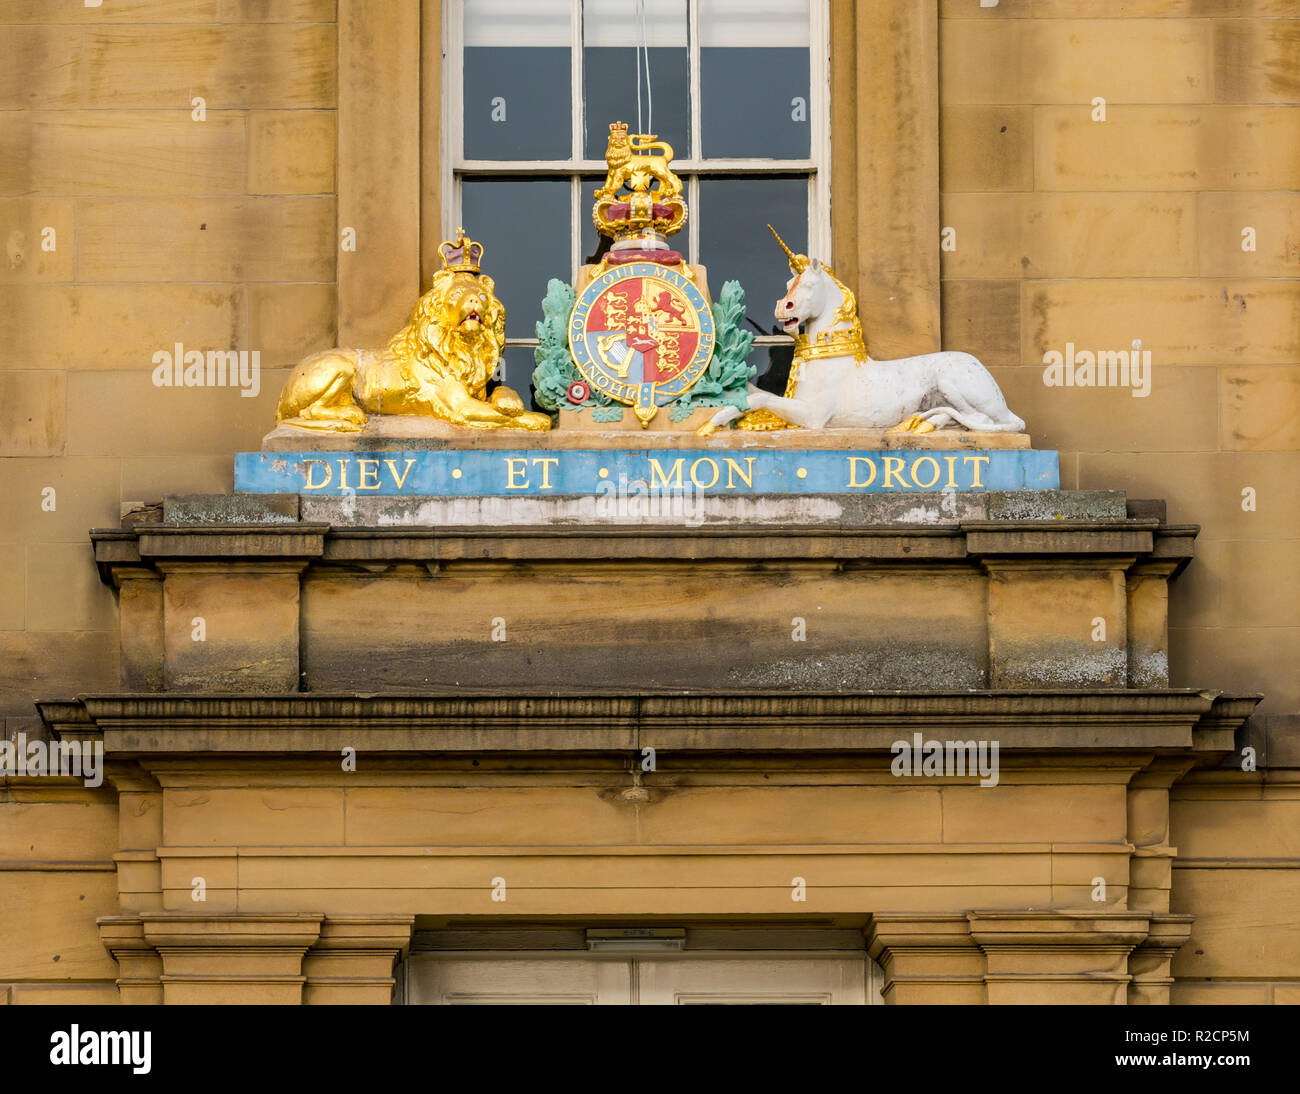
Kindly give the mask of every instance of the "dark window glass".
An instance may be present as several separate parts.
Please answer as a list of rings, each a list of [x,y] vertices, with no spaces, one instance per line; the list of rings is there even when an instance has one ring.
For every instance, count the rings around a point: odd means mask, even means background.
[[[739,280],[746,292],[747,315],[766,333],[779,333],[774,316],[775,302],[784,295],[791,275],[787,260],[765,225],[772,224],[795,253],[807,252],[808,201],[808,179],[804,176],[772,176],[761,178],[705,177],[700,181],[699,220],[700,261],[708,267],[708,282],[715,299],[726,280]]]
[[[634,0],[583,0],[583,85],[584,111],[583,154],[586,159],[604,159],[610,122],[625,121],[632,132],[652,132],[672,146],[677,159],[690,157],[688,20],[686,0],[646,0],[644,32],[647,52],[639,58],[636,48],[641,32]],[[638,74],[640,78],[641,112],[638,120]]]
[[[570,159],[572,144],[571,100],[571,50],[551,47],[524,48],[466,47],[464,51],[464,156],[469,159],[519,160],[528,159]]]
[[[531,396],[532,386],[531,379],[535,364],[533,346],[507,346],[503,354],[503,367],[498,374],[502,382],[520,394],[526,407],[533,410]]]
[[[583,52],[585,97],[583,157],[599,161],[605,157],[610,124],[616,121],[626,122],[633,133],[638,132],[635,52],[634,48],[586,47]],[[642,125],[654,124],[652,132],[673,147],[675,159],[689,158],[690,152],[688,94],[688,58],[686,49],[651,48],[648,52],[653,95],[648,94],[642,72]]]
[[[759,158],[802,159],[810,157],[810,124],[808,117],[811,30],[809,0],[702,0],[699,5],[702,155],[706,158]]]
[[[580,234],[580,249],[579,260],[580,264],[590,264],[598,261],[602,246],[607,247],[611,241],[599,234],[595,226],[592,213],[595,202],[593,192],[605,182],[605,176],[585,176],[580,179],[580,189],[578,213]]]
[[[494,279],[496,295],[507,308],[507,336],[515,338],[536,338],[535,324],[541,317],[541,305],[549,278],[570,279],[570,182],[566,179],[532,179],[464,178],[461,188],[461,224],[470,237],[483,243],[485,248],[483,270]]]
[[[569,159],[572,153],[572,93],[571,6],[568,0],[464,0],[462,12],[465,48],[463,52],[464,156],[471,159]]]
[[[702,48],[700,61],[702,150],[704,158],[758,158],[807,159],[810,155],[810,128],[808,120],[809,53],[806,48]]]

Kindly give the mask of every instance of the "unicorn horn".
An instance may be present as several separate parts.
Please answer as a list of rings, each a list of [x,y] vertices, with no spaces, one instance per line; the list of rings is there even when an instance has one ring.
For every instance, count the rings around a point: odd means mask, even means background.
[[[772,225],[768,224],[769,230],[787,256],[791,271],[800,272],[807,268],[809,261],[806,256],[794,254],[775,230]]]

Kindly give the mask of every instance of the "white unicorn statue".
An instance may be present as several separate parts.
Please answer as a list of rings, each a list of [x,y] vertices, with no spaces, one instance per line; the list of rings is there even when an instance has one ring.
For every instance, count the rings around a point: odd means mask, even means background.
[[[739,417],[736,428],[755,430],[843,428],[886,429],[890,432],[926,433],[954,424],[976,432],[1023,432],[1026,423],[1010,411],[996,382],[977,358],[965,352],[945,351],[886,361],[871,360],[866,351],[854,296],[826,264],[792,253],[774,229],[767,225],[787,255],[793,276],[787,284],[787,294],[776,303],[775,314],[786,333],[795,335],[794,356],[785,395],[780,397],[750,384],[748,388],[749,412],[732,407],[721,408],[697,432],[706,436]]]

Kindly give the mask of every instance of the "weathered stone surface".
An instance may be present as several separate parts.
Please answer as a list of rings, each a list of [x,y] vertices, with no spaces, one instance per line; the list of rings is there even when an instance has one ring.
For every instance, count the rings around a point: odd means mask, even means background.
[[[262,451],[332,451],[414,449],[467,449],[471,450],[608,448],[627,449],[834,449],[1031,449],[1029,434],[986,433],[954,429],[937,430],[928,434],[891,434],[884,430],[804,429],[758,432],[726,430],[702,438],[692,430],[618,429],[602,432],[596,429],[558,430],[542,433],[519,430],[473,430],[434,419],[410,415],[371,416],[360,433],[340,433],[279,425],[263,438]]]
[[[866,495],[839,494],[765,497],[667,496],[628,498],[620,508],[615,499],[594,496],[445,498],[409,497],[300,497],[302,519],[339,527],[507,527],[567,525],[662,525],[692,527],[737,524],[813,526],[849,528],[896,524],[927,524],[948,525],[975,520],[1125,520],[1124,495],[1117,491],[1021,491],[1014,492]],[[239,495],[268,498],[278,495]]]
[[[296,522],[299,517],[299,500],[297,495],[232,494],[228,495],[194,495],[165,497],[163,503],[163,519],[165,523],[184,524],[230,524]]]

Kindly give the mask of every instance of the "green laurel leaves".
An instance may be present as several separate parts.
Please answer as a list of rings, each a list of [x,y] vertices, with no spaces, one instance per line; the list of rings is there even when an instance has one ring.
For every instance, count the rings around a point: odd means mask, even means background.
[[[746,362],[755,335],[740,329],[746,310],[744,288],[735,280],[724,283],[719,299],[712,306],[716,339],[714,354],[705,372],[691,390],[670,405],[673,420],[683,420],[692,410],[708,407],[732,406],[747,409],[746,389],[757,371]],[[575,409],[568,403],[567,392],[570,385],[583,379],[574,362],[568,345],[568,325],[576,298],[574,287],[554,277],[548,283],[547,292],[542,304],[543,319],[536,324],[539,344],[535,351],[534,383],[536,404],[556,417],[560,409]],[[609,420],[604,412],[597,417],[596,409],[613,407],[615,403],[606,395],[594,388],[585,406],[591,408],[594,420]]]

